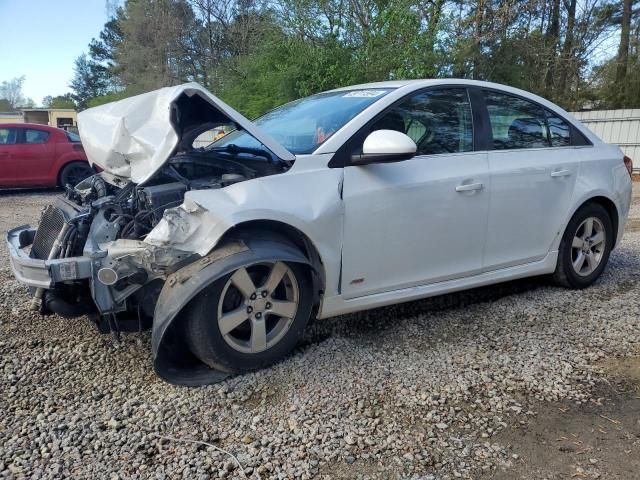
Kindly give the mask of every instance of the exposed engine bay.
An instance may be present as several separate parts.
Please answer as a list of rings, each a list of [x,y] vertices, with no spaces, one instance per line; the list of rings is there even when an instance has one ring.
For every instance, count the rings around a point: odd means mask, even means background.
[[[142,242],[161,220],[165,211],[183,204],[185,193],[191,190],[221,189],[240,182],[287,171],[291,163],[272,157],[267,150],[241,148],[229,144],[224,150],[192,149],[175,155],[142,186],[105,172],[89,177],[74,187],[68,185],[63,197],[43,211],[40,226],[33,239],[31,257],[47,261],[78,258],[74,268],[81,271],[86,260],[94,262],[87,271],[87,279],[78,279],[78,272],[66,272],[72,280],[58,282],[50,289],[36,289],[32,308],[39,308],[42,314],[56,313],[70,318],[89,313],[104,332],[148,328],[153,317],[154,304],[168,274],[200,257],[193,253],[152,247]],[[91,281],[88,271],[96,271],[97,281]],[[64,280],[64,271],[59,276]]]
[[[152,329],[151,341],[155,368],[161,377],[173,383],[193,385],[218,381],[229,374],[211,368],[191,351],[184,331],[189,328],[181,316],[188,314],[190,301],[232,269],[253,262],[287,261],[304,264],[309,261],[295,243],[286,243],[275,232],[256,235],[242,223],[255,223],[256,217],[244,219],[248,211],[258,215],[271,196],[264,181],[277,185],[271,192],[297,188],[280,175],[290,170],[297,157],[262,129],[196,83],[164,88],[85,110],[78,114],[79,131],[89,162],[101,172],[73,185],[68,185],[55,203],[44,208],[37,228],[24,224],[7,231],[6,241],[14,277],[30,288],[32,310],[71,318],[87,315],[103,333]],[[288,136],[285,128],[277,137]]]
[[[177,155],[155,176],[143,186],[127,183],[111,175],[105,174],[97,175],[85,180],[75,187],[67,187],[65,197],[81,207],[88,208],[91,218],[99,211],[103,213],[105,219],[111,226],[111,235],[102,240],[128,239],[133,240],[144,239],[145,235],[151,231],[162,217],[165,210],[182,204],[186,191],[224,188],[235,183],[286,171],[289,165],[281,161],[277,162],[267,158],[268,152],[261,153],[262,158],[252,155],[253,159],[242,153],[242,159],[238,159],[241,151],[219,152],[212,153],[203,149]]]

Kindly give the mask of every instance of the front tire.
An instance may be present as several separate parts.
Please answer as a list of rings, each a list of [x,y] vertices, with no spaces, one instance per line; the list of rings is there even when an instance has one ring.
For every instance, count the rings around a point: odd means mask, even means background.
[[[313,299],[312,283],[307,265],[290,262],[277,261],[273,262],[260,262],[238,269],[219,279],[204,289],[191,303],[185,313],[185,330],[187,343],[195,356],[210,367],[227,372],[240,373],[265,367],[279,361],[295,346],[302,336],[311,314]]]
[[[581,207],[573,216],[566,229],[560,244],[557,266],[553,277],[556,283],[562,286],[579,289],[588,287],[600,276],[606,265],[612,248],[614,239],[612,221],[606,209],[597,203],[590,203]]]

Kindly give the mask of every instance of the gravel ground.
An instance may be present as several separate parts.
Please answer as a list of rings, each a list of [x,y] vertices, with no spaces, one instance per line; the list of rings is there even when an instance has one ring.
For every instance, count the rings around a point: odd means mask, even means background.
[[[124,335],[119,346],[108,336],[99,335],[86,319],[67,320],[54,316],[44,318],[29,312],[27,290],[12,279],[3,243],[0,247],[0,476],[16,477],[137,478],[401,478],[439,479],[491,477],[518,467],[518,458],[503,432],[521,424],[534,425],[543,420],[537,412],[557,402],[579,409],[593,403],[606,373],[601,361],[640,355],[640,197],[635,196],[630,226],[622,244],[612,255],[602,279],[592,288],[579,292],[556,288],[539,279],[516,282],[316,323],[293,355],[274,367],[203,388],[178,388],[159,381],[152,370],[149,333]],[[0,229],[37,220],[39,209],[53,198],[52,194],[4,194],[0,194]],[[594,461],[578,473],[580,478],[613,478]],[[640,458],[638,440],[629,439],[630,455]]]

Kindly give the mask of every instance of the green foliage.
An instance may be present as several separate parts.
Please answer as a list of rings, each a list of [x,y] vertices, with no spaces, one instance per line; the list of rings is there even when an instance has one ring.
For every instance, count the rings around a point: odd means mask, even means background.
[[[595,97],[593,100],[594,105],[603,108],[640,108],[640,57],[637,55],[630,55],[627,67],[626,80],[621,83],[616,82],[616,72],[618,64],[615,58],[607,62],[596,70],[597,86],[594,93]]]
[[[73,109],[77,108],[71,94],[64,94],[66,95],[56,96],[57,97],[48,96],[43,99],[43,106],[47,108]]]
[[[14,112],[15,108],[11,105],[10,101],[4,98],[0,98],[0,112]]]
[[[107,82],[104,74],[105,68],[101,65],[89,58],[85,53],[75,59],[74,70],[74,76],[70,84],[70,86],[73,91],[72,98],[80,109],[86,108],[88,102],[91,98],[105,94],[107,91]]]
[[[196,80],[249,117],[255,117],[280,104],[313,93],[356,83],[397,79],[456,77],[488,80],[522,88],[544,96],[571,110],[596,102],[600,106],[639,106],[638,38],[640,34],[638,0],[318,0],[275,0],[269,3],[256,0],[126,0],[89,47],[89,56],[77,59],[73,86],[75,103],[84,108],[165,86]],[[630,19],[622,14],[624,1],[634,5],[630,21],[630,49],[628,58],[618,58],[608,38]],[[615,79],[626,70],[626,80],[621,87]],[[593,64],[596,54],[605,60],[598,65]]]
[[[130,91],[122,90],[123,91],[112,92],[90,98],[86,103],[86,107],[89,108],[120,100],[131,96],[137,94]]]

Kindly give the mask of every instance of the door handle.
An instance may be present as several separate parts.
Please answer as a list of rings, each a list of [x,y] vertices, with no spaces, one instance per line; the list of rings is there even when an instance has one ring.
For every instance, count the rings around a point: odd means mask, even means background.
[[[459,185],[455,188],[456,192],[463,192],[480,190],[484,187],[482,183],[473,183],[471,184],[463,184]]]
[[[561,177],[570,176],[572,171],[564,169],[566,170],[558,170],[551,172],[550,176],[555,178],[556,177]]]

